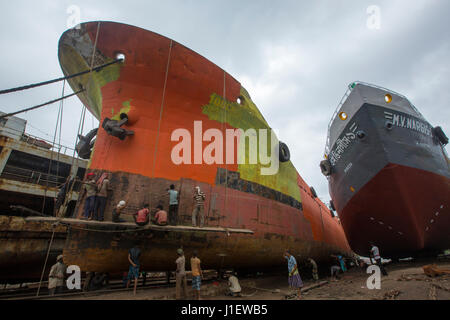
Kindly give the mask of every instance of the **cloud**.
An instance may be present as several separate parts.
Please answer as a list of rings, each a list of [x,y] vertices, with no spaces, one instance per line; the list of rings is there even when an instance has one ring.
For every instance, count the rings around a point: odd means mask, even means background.
[[[57,55],[58,38],[67,28],[67,8],[73,4],[80,6],[82,21],[95,20],[111,20],[138,26],[172,38],[204,56],[226,70],[245,86],[271,126],[280,129],[280,139],[289,145],[294,165],[309,184],[313,185],[321,198],[328,197],[327,181],[321,174],[318,165],[323,155],[328,123],[349,82],[360,80],[387,87],[406,95],[417,107],[432,125],[440,125],[450,135],[450,93],[449,89],[450,21],[446,13],[450,11],[450,2],[433,0],[399,1],[294,1],[207,1],[203,0],[179,1],[105,1],[49,1],[28,1],[0,2],[0,10],[4,14],[0,23],[3,48],[0,66],[0,87],[5,88],[44,80],[61,76]],[[18,94],[0,96],[1,111],[10,111],[60,97],[62,88],[59,84]],[[74,143],[82,106],[75,97],[65,102],[63,129],[63,140]],[[58,104],[41,111],[32,112],[23,115],[33,126],[53,136]],[[381,14],[381,29],[373,30],[367,29],[367,7],[378,4]],[[85,132],[98,124],[88,114]]]

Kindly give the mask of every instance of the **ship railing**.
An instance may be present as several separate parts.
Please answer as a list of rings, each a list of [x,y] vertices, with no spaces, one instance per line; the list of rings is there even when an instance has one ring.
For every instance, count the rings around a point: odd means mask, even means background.
[[[334,112],[328,125],[327,132],[326,145],[324,153],[324,155],[328,156],[330,149],[330,132],[332,124],[338,114],[338,113],[342,106],[345,102],[353,89],[350,84],[344,95],[341,99],[337,107]]]
[[[333,114],[331,119],[328,125],[327,133],[326,144],[324,155],[328,156],[331,147],[330,144],[330,135],[331,127],[338,113],[342,106],[346,101],[353,89],[359,84],[370,87],[385,91],[394,95],[399,96],[404,99],[409,103],[411,107],[419,116],[423,118],[422,114],[418,110],[409,100],[406,96],[392,90],[379,86],[360,81],[354,81],[349,85],[347,90],[341,100]]]
[[[76,157],[77,155],[75,149],[58,143],[55,140],[55,143],[42,137],[33,135],[28,133],[23,130],[19,130],[10,126],[5,129],[15,132],[19,136],[21,136],[20,140],[27,143],[27,144],[48,150],[52,150],[61,154],[72,156],[74,153]],[[14,117],[10,118],[9,117],[9,121],[16,121]],[[4,123],[2,123],[0,127],[4,127]],[[30,125],[32,127],[38,130],[38,129]]]
[[[63,184],[66,181],[67,177],[49,174],[37,171],[21,168],[14,166],[10,165],[6,165],[0,177],[1,178],[8,179],[25,183],[38,184],[36,185],[47,186],[51,188],[57,188]]]
[[[55,142],[53,145],[53,142],[40,137],[36,136],[26,133],[25,135],[24,133],[21,140],[31,145],[49,150],[51,150],[58,153],[70,156],[77,155],[74,148],[63,145]]]

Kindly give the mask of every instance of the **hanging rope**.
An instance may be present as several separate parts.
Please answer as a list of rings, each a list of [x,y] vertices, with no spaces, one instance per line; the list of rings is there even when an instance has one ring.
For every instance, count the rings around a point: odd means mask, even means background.
[[[223,94],[224,114],[224,118],[222,124],[222,131],[225,136],[226,129],[227,117],[227,113],[226,92],[226,73],[224,69],[223,71]],[[227,162],[225,158],[225,194],[224,209],[224,213],[226,217],[227,204],[227,200],[228,192],[227,194],[228,176]],[[220,215],[219,213],[218,220],[218,226],[220,226]]]
[[[53,159],[53,156],[55,151],[53,150],[55,145],[56,138],[58,130],[58,125],[60,121],[60,117],[62,117],[62,105],[60,105],[58,112],[56,123],[55,131],[52,144],[51,155],[48,171],[47,175],[46,186],[44,192],[43,202],[41,212],[41,214],[44,214],[46,197],[48,189],[49,177],[50,176]],[[65,83],[64,81],[62,92],[62,96],[64,96],[65,88]]]
[[[74,149],[72,159],[71,167],[71,171],[72,171],[74,166],[74,162],[76,161],[75,168],[76,166],[75,177],[72,179],[74,180],[71,184],[71,179],[67,182],[71,185],[69,185],[69,190],[66,194],[64,201],[62,205],[63,206],[59,216],[62,218],[64,217],[67,209],[68,204],[71,200],[72,199],[73,191],[77,178],[77,174],[79,169],[78,164],[78,157],[75,157],[76,147],[76,146],[78,142],[79,133],[80,135],[82,133],[84,126],[86,112],[86,108],[85,106],[82,110],[79,125],[77,132],[77,135]],[[74,214],[75,213],[77,209],[75,206],[74,210]],[[80,129],[81,129],[81,133],[80,134]],[[72,173],[69,174],[72,175]]]
[[[58,150],[57,159],[57,165],[56,174],[58,180],[59,174],[59,164],[60,160],[61,144],[62,127],[63,113],[64,104],[64,100],[61,100],[60,106],[61,110],[60,122],[59,127],[59,137],[58,144],[60,149]],[[66,81],[63,82],[63,87],[62,96],[64,96],[65,90]]]
[[[150,185],[150,193],[152,190],[153,182],[154,178],[154,174],[156,163],[156,159],[158,148],[159,139],[161,124],[164,107],[165,97],[166,88],[167,84],[169,69],[171,57],[171,52],[173,44],[173,40],[170,40],[168,59],[166,67],[165,79],[164,82],[160,112],[156,139],[155,143],[155,147],[153,160],[152,173]],[[150,197],[150,207],[152,207],[152,197]]]
[[[49,105],[66,99],[76,95],[85,91],[85,88],[74,93],[45,103],[35,106],[20,110],[16,112],[5,114],[0,116],[0,119],[6,118],[12,116],[22,113],[30,111]]]
[[[97,28],[95,41],[94,44],[93,52],[91,60],[90,69],[90,77],[92,77],[92,74],[94,61],[98,39],[100,28],[101,22],[98,22]]]
[[[37,296],[39,296],[40,291],[44,275],[50,252],[54,237],[55,233],[55,229],[54,228],[52,233],[51,240],[50,240],[47,252],[45,261],[41,275],[41,276],[38,289],[36,295]],[[53,227],[55,228],[55,226]]]
[[[63,203],[63,209],[60,214],[61,218],[65,216],[68,204],[71,201],[78,172],[79,169],[78,164],[79,156],[75,156],[76,148],[78,143],[79,135],[82,135],[84,130],[85,118],[87,108],[83,105],[81,116],[76,138],[75,143],[72,159],[71,170],[72,172],[74,165],[75,160],[76,162],[75,166],[76,170],[75,175],[73,183],[70,183],[70,178],[69,181],[70,187],[67,193]],[[101,23],[98,21],[96,36],[90,64],[91,70],[87,84],[89,84],[92,79],[93,64],[94,64],[100,28]],[[74,214],[76,213],[77,205],[74,209]],[[80,199],[78,199],[79,204]]]
[[[115,59],[114,61],[92,68],[92,64],[90,69],[74,74],[47,81],[37,83],[19,87],[3,90],[0,91],[0,95],[5,94],[21,91],[38,87],[58,82],[65,80],[67,80],[84,75],[93,71],[99,71],[104,68],[106,67],[123,61],[123,59]]]

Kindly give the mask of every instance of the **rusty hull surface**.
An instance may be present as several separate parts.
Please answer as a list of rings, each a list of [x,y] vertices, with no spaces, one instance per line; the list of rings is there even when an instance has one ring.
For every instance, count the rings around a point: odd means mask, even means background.
[[[290,248],[296,257],[303,259],[312,257],[317,261],[328,261],[331,253],[351,254],[342,243],[343,248],[333,243],[334,239],[327,239],[324,230],[329,223],[336,223],[329,214],[323,214],[320,230],[312,229],[302,210],[253,194],[231,189],[224,190],[224,186],[213,186],[188,179],[173,181],[162,179],[156,179],[152,182],[150,178],[126,173],[111,173],[112,192],[109,196],[105,213],[105,221],[111,222],[113,206],[121,200],[126,200],[128,205],[121,217],[129,222],[133,222],[131,215],[141,208],[143,203],[148,202],[154,207],[160,204],[167,208],[169,198],[166,190],[172,182],[180,192],[179,213],[179,225],[190,225],[193,207],[192,190],[198,184],[206,194],[205,209],[205,227],[237,228],[252,230],[255,234],[221,233],[198,230],[194,231],[137,230],[120,224],[99,223],[91,227],[81,220],[79,225],[72,225],[69,230],[64,255],[66,263],[78,265],[84,271],[90,271],[116,273],[126,271],[129,265],[127,255],[130,248],[137,244],[142,250],[141,269],[148,271],[174,270],[174,262],[177,257],[176,249],[183,248],[188,258],[194,250],[198,250],[204,268],[212,269],[227,268],[252,269],[256,267],[260,270],[278,268],[284,264],[283,249]],[[225,202],[225,198],[231,199],[242,198],[244,195],[248,201]],[[312,200],[303,204],[308,209],[319,204]],[[315,241],[315,236],[323,238],[326,242]],[[78,218],[82,213],[82,206],[78,207]]]
[[[187,258],[191,257],[193,250],[198,250],[203,268],[211,269],[230,268],[253,270],[261,270],[279,268],[284,262],[283,255],[283,248],[295,247],[295,255],[303,257],[316,256],[323,257],[333,250],[338,251],[338,248],[320,245],[312,241],[305,241],[275,234],[266,233],[263,238],[256,239],[251,235],[218,233],[203,231],[192,232],[162,231],[132,231],[126,230],[116,233],[96,231],[80,230],[72,228],[69,234],[69,242],[64,251],[64,256],[70,263],[81,266],[83,271],[97,271],[115,273],[126,271],[129,265],[127,258],[129,250],[136,242],[142,251],[141,262],[141,270],[154,271],[174,270],[174,263],[177,257],[176,248],[183,248]]]
[[[10,283],[16,281],[21,282],[39,279],[43,268],[49,243],[54,230],[55,234],[50,252],[45,275],[47,276],[50,268],[56,261],[56,257],[63,252],[64,245],[67,233],[67,227],[60,225],[53,227],[53,223],[31,222],[27,221],[23,218],[10,216],[0,216],[0,282],[6,282]]]

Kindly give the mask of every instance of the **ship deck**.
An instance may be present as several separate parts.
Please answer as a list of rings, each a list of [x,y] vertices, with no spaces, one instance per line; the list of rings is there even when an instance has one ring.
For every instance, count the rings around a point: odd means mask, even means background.
[[[105,221],[94,221],[66,218],[61,219],[54,217],[28,217],[24,220],[31,222],[47,222],[54,223],[59,222],[60,224],[93,227],[102,227],[102,229],[117,229],[118,227],[122,230],[137,230],[135,231],[144,230],[165,231],[188,232],[208,232],[225,233],[254,234],[254,231],[247,229],[228,228],[218,227],[195,227],[182,225],[172,226],[173,225],[162,226],[151,224],[142,227],[130,222],[117,223]]]

